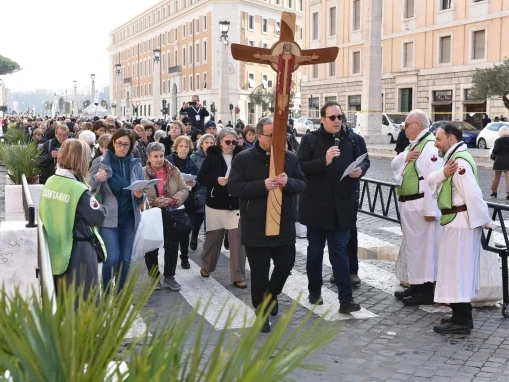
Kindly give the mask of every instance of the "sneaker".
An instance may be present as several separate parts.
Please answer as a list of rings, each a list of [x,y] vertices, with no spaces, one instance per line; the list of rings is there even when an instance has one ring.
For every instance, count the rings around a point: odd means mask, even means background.
[[[164,280],[164,286],[169,288],[174,291],[177,291],[181,289],[181,288],[180,284],[176,281],[174,277],[165,277]]]
[[[357,274],[352,274],[351,273],[350,278],[351,285],[355,285],[356,286],[361,284],[361,280],[358,276]]]
[[[308,297],[310,304],[315,305],[323,305],[323,300],[321,294],[312,294],[310,293]]]
[[[186,258],[187,259],[182,259],[181,262],[181,267],[184,269],[190,269],[190,264],[188,259]]]
[[[491,192],[490,197],[498,198],[497,197],[497,192],[496,191],[492,191],[492,194]]]
[[[362,310],[361,309],[360,305],[355,303],[353,300],[347,301],[349,300],[344,300],[346,301],[341,301],[340,304],[339,313],[349,313],[354,312]]]
[[[194,251],[195,250],[197,249],[197,237],[192,236],[190,242],[190,249]]]

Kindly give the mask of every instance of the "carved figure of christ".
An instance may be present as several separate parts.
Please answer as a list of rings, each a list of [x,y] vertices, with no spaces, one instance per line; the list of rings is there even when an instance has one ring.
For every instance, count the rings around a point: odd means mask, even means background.
[[[240,61],[263,64],[269,64],[277,74],[275,104],[273,123],[273,133],[270,164],[269,177],[274,177],[284,172],[285,155],[287,132],[287,123],[292,80],[292,73],[301,65],[324,63],[335,61],[340,48],[334,47],[306,50],[301,50],[300,46],[294,41],[294,37],[296,21],[296,14],[283,11],[281,19],[280,38],[270,49],[266,49],[232,43],[231,48],[233,58]],[[270,191],[268,196],[265,232],[267,236],[279,235],[281,213],[282,191],[281,187]]]

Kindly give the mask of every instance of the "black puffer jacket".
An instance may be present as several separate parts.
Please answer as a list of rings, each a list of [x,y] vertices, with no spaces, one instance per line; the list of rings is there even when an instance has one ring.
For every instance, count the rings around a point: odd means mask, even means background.
[[[206,187],[207,189],[205,205],[211,207],[211,208],[223,210],[235,210],[239,209],[239,199],[235,197],[231,197],[226,186],[220,186],[216,178],[225,176],[227,171],[227,166],[222,154],[222,149],[218,146],[210,146],[207,150],[207,155],[202,165],[198,174],[198,181],[202,187]],[[233,159],[242,149],[241,147],[237,146],[233,152]]]
[[[493,170],[500,171],[505,171],[509,170],[509,136],[504,136],[499,138],[495,142],[492,154],[495,158],[494,164],[493,166]]]
[[[267,202],[268,192],[265,186],[265,181],[269,176],[270,157],[256,142],[254,147],[239,154],[232,163],[232,168],[229,179],[228,188],[232,196],[240,197],[241,239],[243,245],[249,247],[276,247],[294,244],[296,239],[295,224],[297,220],[294,212],[295,196],[304,192],[307,182],[298,162],[296,155],[286,150],[284,170],[288,177],[287,183],[283,190],[281,217],[280,234],[276,236],[265,236]]]

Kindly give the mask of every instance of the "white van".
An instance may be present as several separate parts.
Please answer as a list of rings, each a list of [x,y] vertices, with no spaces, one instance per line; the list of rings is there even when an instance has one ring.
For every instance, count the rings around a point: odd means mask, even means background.
[[[382,117],[381,134],[385,135],[389,135],[391,138],[391,143],[394,143],[397,139],[398,135],[400,131],[400,125],[403,121],[404,124],[407,114],[389,113],[382,113]],[[360,113],[355,113],[355,122],[356,130],[360,132]]]

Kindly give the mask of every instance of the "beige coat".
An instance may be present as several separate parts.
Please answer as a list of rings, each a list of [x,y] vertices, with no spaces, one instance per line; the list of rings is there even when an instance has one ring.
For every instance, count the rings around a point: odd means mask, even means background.
[[[186,200],[189,194],[189,190],[182,177],[179,169],[175,167],[171,177],[164,191],[164,197],[173,197],[177,199],[176,207],[181,206]],[[149,200],[154,200],[157,196],[155,187],[152,187],[146,190],[146,195]],[[147,167],[143,167],[145,179],[147,180],[151,179],[146,171]]]

